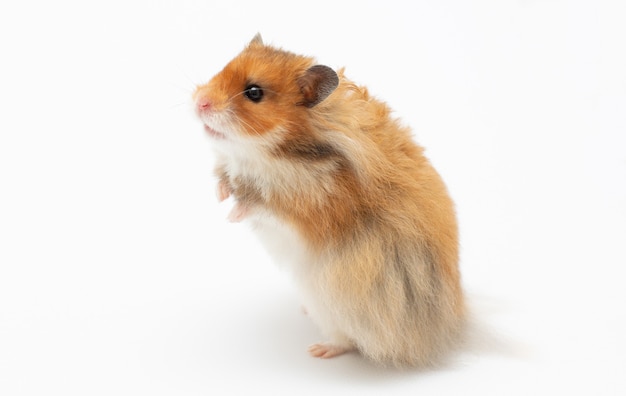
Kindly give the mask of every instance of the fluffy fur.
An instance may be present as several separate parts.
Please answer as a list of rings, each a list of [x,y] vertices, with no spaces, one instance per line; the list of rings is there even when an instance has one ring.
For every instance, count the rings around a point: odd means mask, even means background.
[[[317,90],[326,96],[330,83],[319,88],[320,75],[309,78],[307,72],[316,63],[312,59],[265,45],[257,36],[246,48],[206,85],[199,86],[194,95],[197,112],[212,137],[218,152],[219,195],[222,200],[232,193],[237,202],[232,219],[252,221],[268,248],[286,257],[302,290],[308,313],[330,340],[313,346],[309,353],[319,357],[330,357],[354,349],[376,362],[398,366],[426,366],[435,364],[458,342],[462,333],[465,311],[458,267],[457,228],[453,204],[440,177],[411,138],[409,130],[390,117],[390,109],[344,76],[342,69],[338,74],[338,84],[332,93],[318,103],[314,98]],[[251,83],[260,86],[265,94],[259,103],[252,101],[242,93]]]

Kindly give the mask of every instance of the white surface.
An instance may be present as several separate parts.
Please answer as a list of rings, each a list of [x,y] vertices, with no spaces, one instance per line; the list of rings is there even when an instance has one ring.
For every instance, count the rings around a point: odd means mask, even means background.
[[[0,8],[0,395],[149,395],[254,394],[266,389],[276,394],[476,394],[487,395],[572,394],[614,395],[626,393],[626,288],[624,284],[626,252],[626,12],[622,1],[462,1],[360,2],[348,7],[338,2],[153,2],[4,2]],[[375,369],[353,354],[325,362],[307,357],[306,346],[319,340],[317,331],[301,312],[289,279],[274,267],[245,226],[225,223],[228,204],[216,204],[209,142],[191,111],[190,95],[196,83],[206,82],[259,31],[270,42],[296,52],[311,54],[332,67],[347,66],[347,75],[387,101],[414,132],[444,177],[457,203],[462,235],[462,272],[484,339],[496,340],[458,355],[452,366],[428,373]]]

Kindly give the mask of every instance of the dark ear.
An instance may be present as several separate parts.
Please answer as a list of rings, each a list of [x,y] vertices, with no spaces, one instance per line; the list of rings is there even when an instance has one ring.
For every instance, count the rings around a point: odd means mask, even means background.
[[[328,66],[320,65],[315,65],[306,70],[305,74],[297,79],[304,100],[297,105],[303,105],[310,108],[313,107],[328,97],[337,87],[339,83],[339,79],[335,71]]]

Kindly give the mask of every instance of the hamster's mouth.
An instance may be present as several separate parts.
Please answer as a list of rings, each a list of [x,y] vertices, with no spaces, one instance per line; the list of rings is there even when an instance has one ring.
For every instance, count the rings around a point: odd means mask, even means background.
[[[224,139],[227,137],[223,134],[215,130],[209,126],[205,124],[204,125],[204,129],[208,134],[210,136],[213,138],[218,139]]]

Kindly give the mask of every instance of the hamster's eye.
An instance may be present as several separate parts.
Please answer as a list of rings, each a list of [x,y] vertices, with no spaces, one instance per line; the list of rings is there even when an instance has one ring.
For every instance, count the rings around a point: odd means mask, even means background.
[[[248,85],[244,91],[244,95],[250,100],[256,103],[260,102],[263,97],[264,93],[262,88],[257,85]]]

